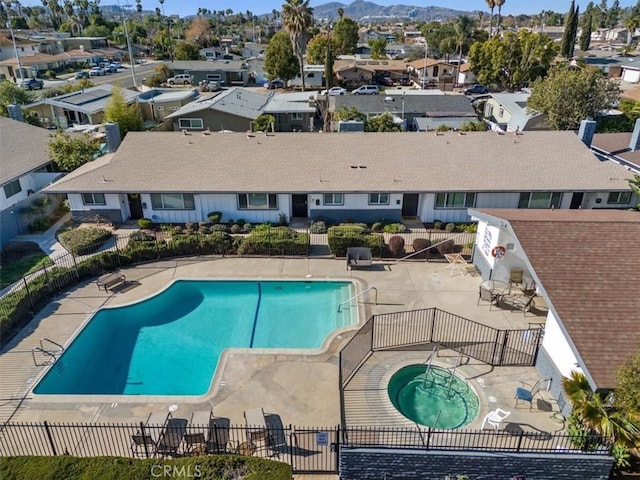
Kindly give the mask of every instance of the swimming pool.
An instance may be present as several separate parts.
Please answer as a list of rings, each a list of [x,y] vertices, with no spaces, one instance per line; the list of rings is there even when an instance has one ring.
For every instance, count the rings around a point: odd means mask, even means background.
[[[352,282],[314,281],[193,281],[179,280],[157,295],[141,302],[121,307],[101,309],[95,314],[34,389],[34,394],[197,395],[208,393],[220,356],[224,349],[231,347],[245,348],[318,349],[331,331],[357,323],[357,307],[338,309],[339,305],[353,295]]]

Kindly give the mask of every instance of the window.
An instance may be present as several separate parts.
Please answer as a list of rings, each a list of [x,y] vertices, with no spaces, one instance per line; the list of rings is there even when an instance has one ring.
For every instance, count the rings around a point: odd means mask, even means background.
[[[152,208],[155,210],[194,210],[195,208],[193,194],[169,193],[161,193],[159,194],[151,194],[151,198]]]
[[[291,119],[294,120],[303,120],[303,113],[299,112],[294,112],[292,113],[291,114]]]
[[[499,108],[499,113],[498,115],[499,117],[503,117],[504,115],[504,108],[502,107]]]
[[[526,208],[541,209],[553,207],[558,208],[560,205],[562,198],[562,193],[558,192],[521,192],[518,208]]]
[[[475,207],[476,195],[475,193],[469,193],[457,192],[455,193],[438,193],[436,196],[435,208],[460,208]]]
[[[255,193],[243,193],[238,195],[238,209],[277,209],[277,194]]]
[[[82,195],[83,205],[106,205],[105,195],[101,193],[83,193]]]
[[[158,111],[162,111],[164,110],[164,106],[158,105],[157,107],[156,105],[156,110]]]
[[[22,190],[19,179],[17,179],[4,185],[4,190],[5,196],[7,199],[16,194],[22,191]]]
[[[170,106],[170,111],[178,111],[179,109],[179,107],[175,106],[171,107]]]
[[[323,204],[326,205],[343,205],[344,203],[344,197],[342,193],[325,193],[323,196]]]
[[[628,192],[610,192],[608,196],[607,203],[610,204],[628,204],[631,199],[631,192],[627,191]]]
[[[204,120],[200,119],[181,118],[180,120],[179,118],[179,128],[182,129],[203,129],[203,121]]]
[[[493,105],[489,104],[488,104],[486,108],[486,117],[490,117],[493,116]]]
[[[369,201],[368,203],[372,205],[388,205],[389,203],[389,193],[371,193],[373,194],[369,194]]]

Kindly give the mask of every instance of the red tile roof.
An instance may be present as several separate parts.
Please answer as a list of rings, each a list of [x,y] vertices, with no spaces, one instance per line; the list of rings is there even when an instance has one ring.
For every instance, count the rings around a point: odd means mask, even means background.
[[[640,235],[640,212],[605,210],[536,210],[480,209],[483,213],[503,219],[510,223],[556,312],[577,349],[585,367],[599,388],[607,389],[616,387],[615,373],[620,364],[635,353],[640,341],[640,298],[637,281],[640,262],[640,251],[635,244]]]

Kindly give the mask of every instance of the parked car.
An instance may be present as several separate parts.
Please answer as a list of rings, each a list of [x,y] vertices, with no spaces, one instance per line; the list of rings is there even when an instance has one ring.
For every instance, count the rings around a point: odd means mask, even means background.
[[[463,90],[464,95],[479,94],[488,94],[490,90],[486,87],[480,84],[476,84],[472,86]]]
[[[41,80],[33,78],[27,78],[29,79],[24,79],[20,84],[21,87],[26,89],[29,90],[41,90],[44,86],[44,82]]]
[[[106,68],[105,66],[105,70],[107,70],[111,73],[117,73],[119,67],[118,67],[114,64],[109,64]]]
[[[88,79],[90,75],[89,76],[89,72],[85,71],[79,71],[81,72],[76,72],[74,76],[74,79],[81,79],[86,78]]]
[[[222,85],[220,81],[209,81],[207,85],[207,91],[212,92],[214,92],[222,90]]]
[[[393,80],[389,77],[383,77],[378,80],[378,82],[379,84],[385,86],[393,86],[394,84]]]
[[[375,95],[379,94],[379,87],[376,85],[362,85],[364,86],[359,87],[352,91],[352,94],[357,95]]]
[[[425,78],[423,77],[418,80],[418,83],[421,89],[427,89],[429,85],[430,82],[428,78]]]
[[[123,68],[120,62],[115,61],[110,64],[110,65],[116,68],[117,69]]]
[[[89,71],[89,75],[92,76],[101,76],[105,75],[105,71],[104,68],[100,67],[94,67]]]
[[[324,89],[321,93],[322,94],[331,96],[335,96],[346,95],[348,91],[344,88],[340,87],[333,87],[325,91]]]
[[[264,83],[264,87],[268,89],[275,89],[284,88],[285,86],[284,80],[276,79],[274,80],[268,81]]]
[[[398,84],[402,86],[411,86],[412,83],[410,77],[407,75],[402,75],[399,80]]]
[[[193,79],[192,75],[188,74],[179,74],[167,79],[167,83],[170,85],[182,84],[183,85],[188,85],[192,84]]]

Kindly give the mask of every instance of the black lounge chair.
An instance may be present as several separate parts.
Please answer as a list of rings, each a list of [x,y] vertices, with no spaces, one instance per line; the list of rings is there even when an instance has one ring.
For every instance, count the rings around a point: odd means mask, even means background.
[[[347,249],[346,256],[347,266],[347,270],[350,268],[370,268],[373,262],[371,250],[370,248],[362,247],[352,247]]]

